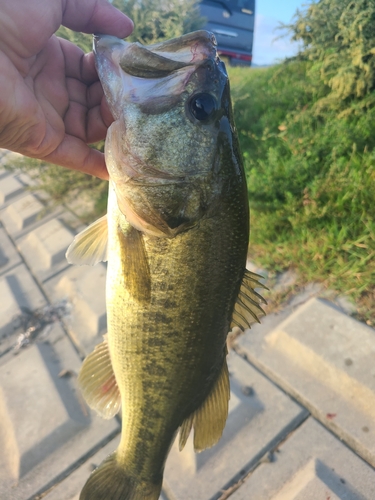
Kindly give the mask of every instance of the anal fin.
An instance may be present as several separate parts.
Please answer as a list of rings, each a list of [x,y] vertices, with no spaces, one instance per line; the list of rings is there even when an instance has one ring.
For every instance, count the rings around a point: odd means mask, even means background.
[[[115,416],[118,412],[121,406],[121,399],[111,362],[107,338],[101,344],[97,345],[92,353],[85,358],[78,377],[78,383],[85,400],[90,408],[94,409],[102,418],[109,419]]]
[[[228,415],[228,407],[230,395],[230,387],[227,363],[225,359],[220,373],[210,393],[200,408],[199,408],[184,421],[180,428],[180,434],[179,447],[181,451],[185,445],[188,437],[192,428],[194,428],[194,451],[199,452],[211,447],[218,442],[222,435]]]

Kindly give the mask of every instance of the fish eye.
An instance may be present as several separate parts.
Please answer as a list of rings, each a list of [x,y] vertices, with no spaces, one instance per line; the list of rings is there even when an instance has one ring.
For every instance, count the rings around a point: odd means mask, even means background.
[[[200,121],[204,121],[209,119],[213,115],[217,108],[215,98],[211,94],[207,93],[200,93],[193,96],[189,102],[189,107],[190,111],[195,118]]]

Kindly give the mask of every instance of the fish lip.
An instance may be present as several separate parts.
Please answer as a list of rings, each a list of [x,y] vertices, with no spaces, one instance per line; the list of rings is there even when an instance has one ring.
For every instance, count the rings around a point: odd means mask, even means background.
[[[122,51],[130,44],[114,36],[102,34],[95,34],[93,37],[93,51],[95,59],[95,66],[107,100],[111,113],[116,120],[120,118],[121,114],[118,106],[121,95],[121,69],[119,65],[119,61]]]
[[[105,59],[109,62],[113,63],[114,67],[117,67],[119,62],[119,52],[124,50],[128,46],[132,44],[116,37],[110,35],[96,34],[93,37],[93,51],[95,58],[95,62],[98,70],[99,76],[102,80],[100,73],[100,65]]]
[[[215,36],[210,32],[202,30],[196,32],[190,33],[174,39],[146,46],[136,42],[130,43],[113,36],[98,33],[93,35],[93,50],[98,71],[100,77],[105,77],[105,75],[101,75],[99,70],[100,60],[105,57],[119,65],[125,73],[131,76],[143,78],[160,78],[174,72],[179,69],[186,68],[190,66],[196,68],[209,59],[214,60],[218,60]],[[152,74],[160,68],[163,74],[159,75]],[[150,72],[150,76],[147,75],[147,70],[155,70]]]
[[[98,33],[94,33],[96,34],[93,34],[93,52],[96,53],[97,51],[97,44],[100,39],[102,36],[102,35]]]
[[[96,33],[97,34],[93,34],[93,51],[95,55],[101,54],[99,49],[100,49],[99,45],[101,45],[105,48],[106,48],[112,51],[114,46],[119,45],[119,46],[130,45],[130,43],[111,35]]]

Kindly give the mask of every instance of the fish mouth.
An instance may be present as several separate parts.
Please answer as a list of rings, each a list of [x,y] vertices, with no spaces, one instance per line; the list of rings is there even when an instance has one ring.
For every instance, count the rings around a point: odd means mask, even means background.
[[[151,236],[173,237],[180,232],[193,226],[206,210],[210,196],[206,193],[205,182],[210,183],[218,149],[218,137],[220,133],[220,121],[228,104],[228,79],[224,65],[217,56],[215,36],[208,31],[199,31],[146,47],[138,43],[130,43],[108,35],[95,35],[94,40],[94,51],[97,70],[114,121],[108,129],[105,150],[106,163],[116,196],[119,209],[131,225]]]
[[[115,119],[119,119],[121,115],[121,107],[124,102],[145,105],[158,102],[167,106],[173,105],[184,90],[191,76],[197,68],[208,61],[217,61],[216,40],[212,33],[202,30],[184,35],[178,38],[143,47],[140,43],[130,43],[109,35],[94,35],[94,51],[97,70],[111,111]]]
[[[145,47],[139,43],[129,43],[112,36],[106,35],[94,35],[94,52],[100,59],[100,54],[106,52],[108,58],[108,53],[115,52],[119,49],[123,51],[118,61],[123,70],[127,73],[134,76],[146,78],[160,78],[166,76],[171,72],[190,65],[195,65],[204,60],[211,57],[217,57],[216,48],[217,43],[214,35],[206,31],[203,30],[185,35],[175,39],[162,42]]]

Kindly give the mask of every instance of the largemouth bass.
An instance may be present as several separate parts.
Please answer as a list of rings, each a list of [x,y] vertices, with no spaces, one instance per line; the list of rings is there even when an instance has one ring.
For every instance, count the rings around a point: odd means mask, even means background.
[[[108,131],[105,148],[106,162],[110,176],[108,213],[76,237],[66,254],[71,263],[92,264],[108,259],[106,295],[108,336],[84,362],[78,379],[87,403],[106,418],[112,418],[122,408],[122,434],[119,448],[92,473],[82,491],[80,500],[157,500],[161,490],[164,466],[169,450],[178,431],[181,450],[193,428],[195,450],[200,451],[215,444],[221,437],[228,413],[229,381],[226,360],[226,338],[233,325],[246,329],[257,317],[262,299],[253,289],[259,285],[256,276],[245,270],[249,233],[249,213],[246,184],[232,113],[227,73],[216,52],[214,35],[201,30],[176,39],[146,47],[107,36],[95,36],[95,53],[97,69],[106,97],[115,120]]]

